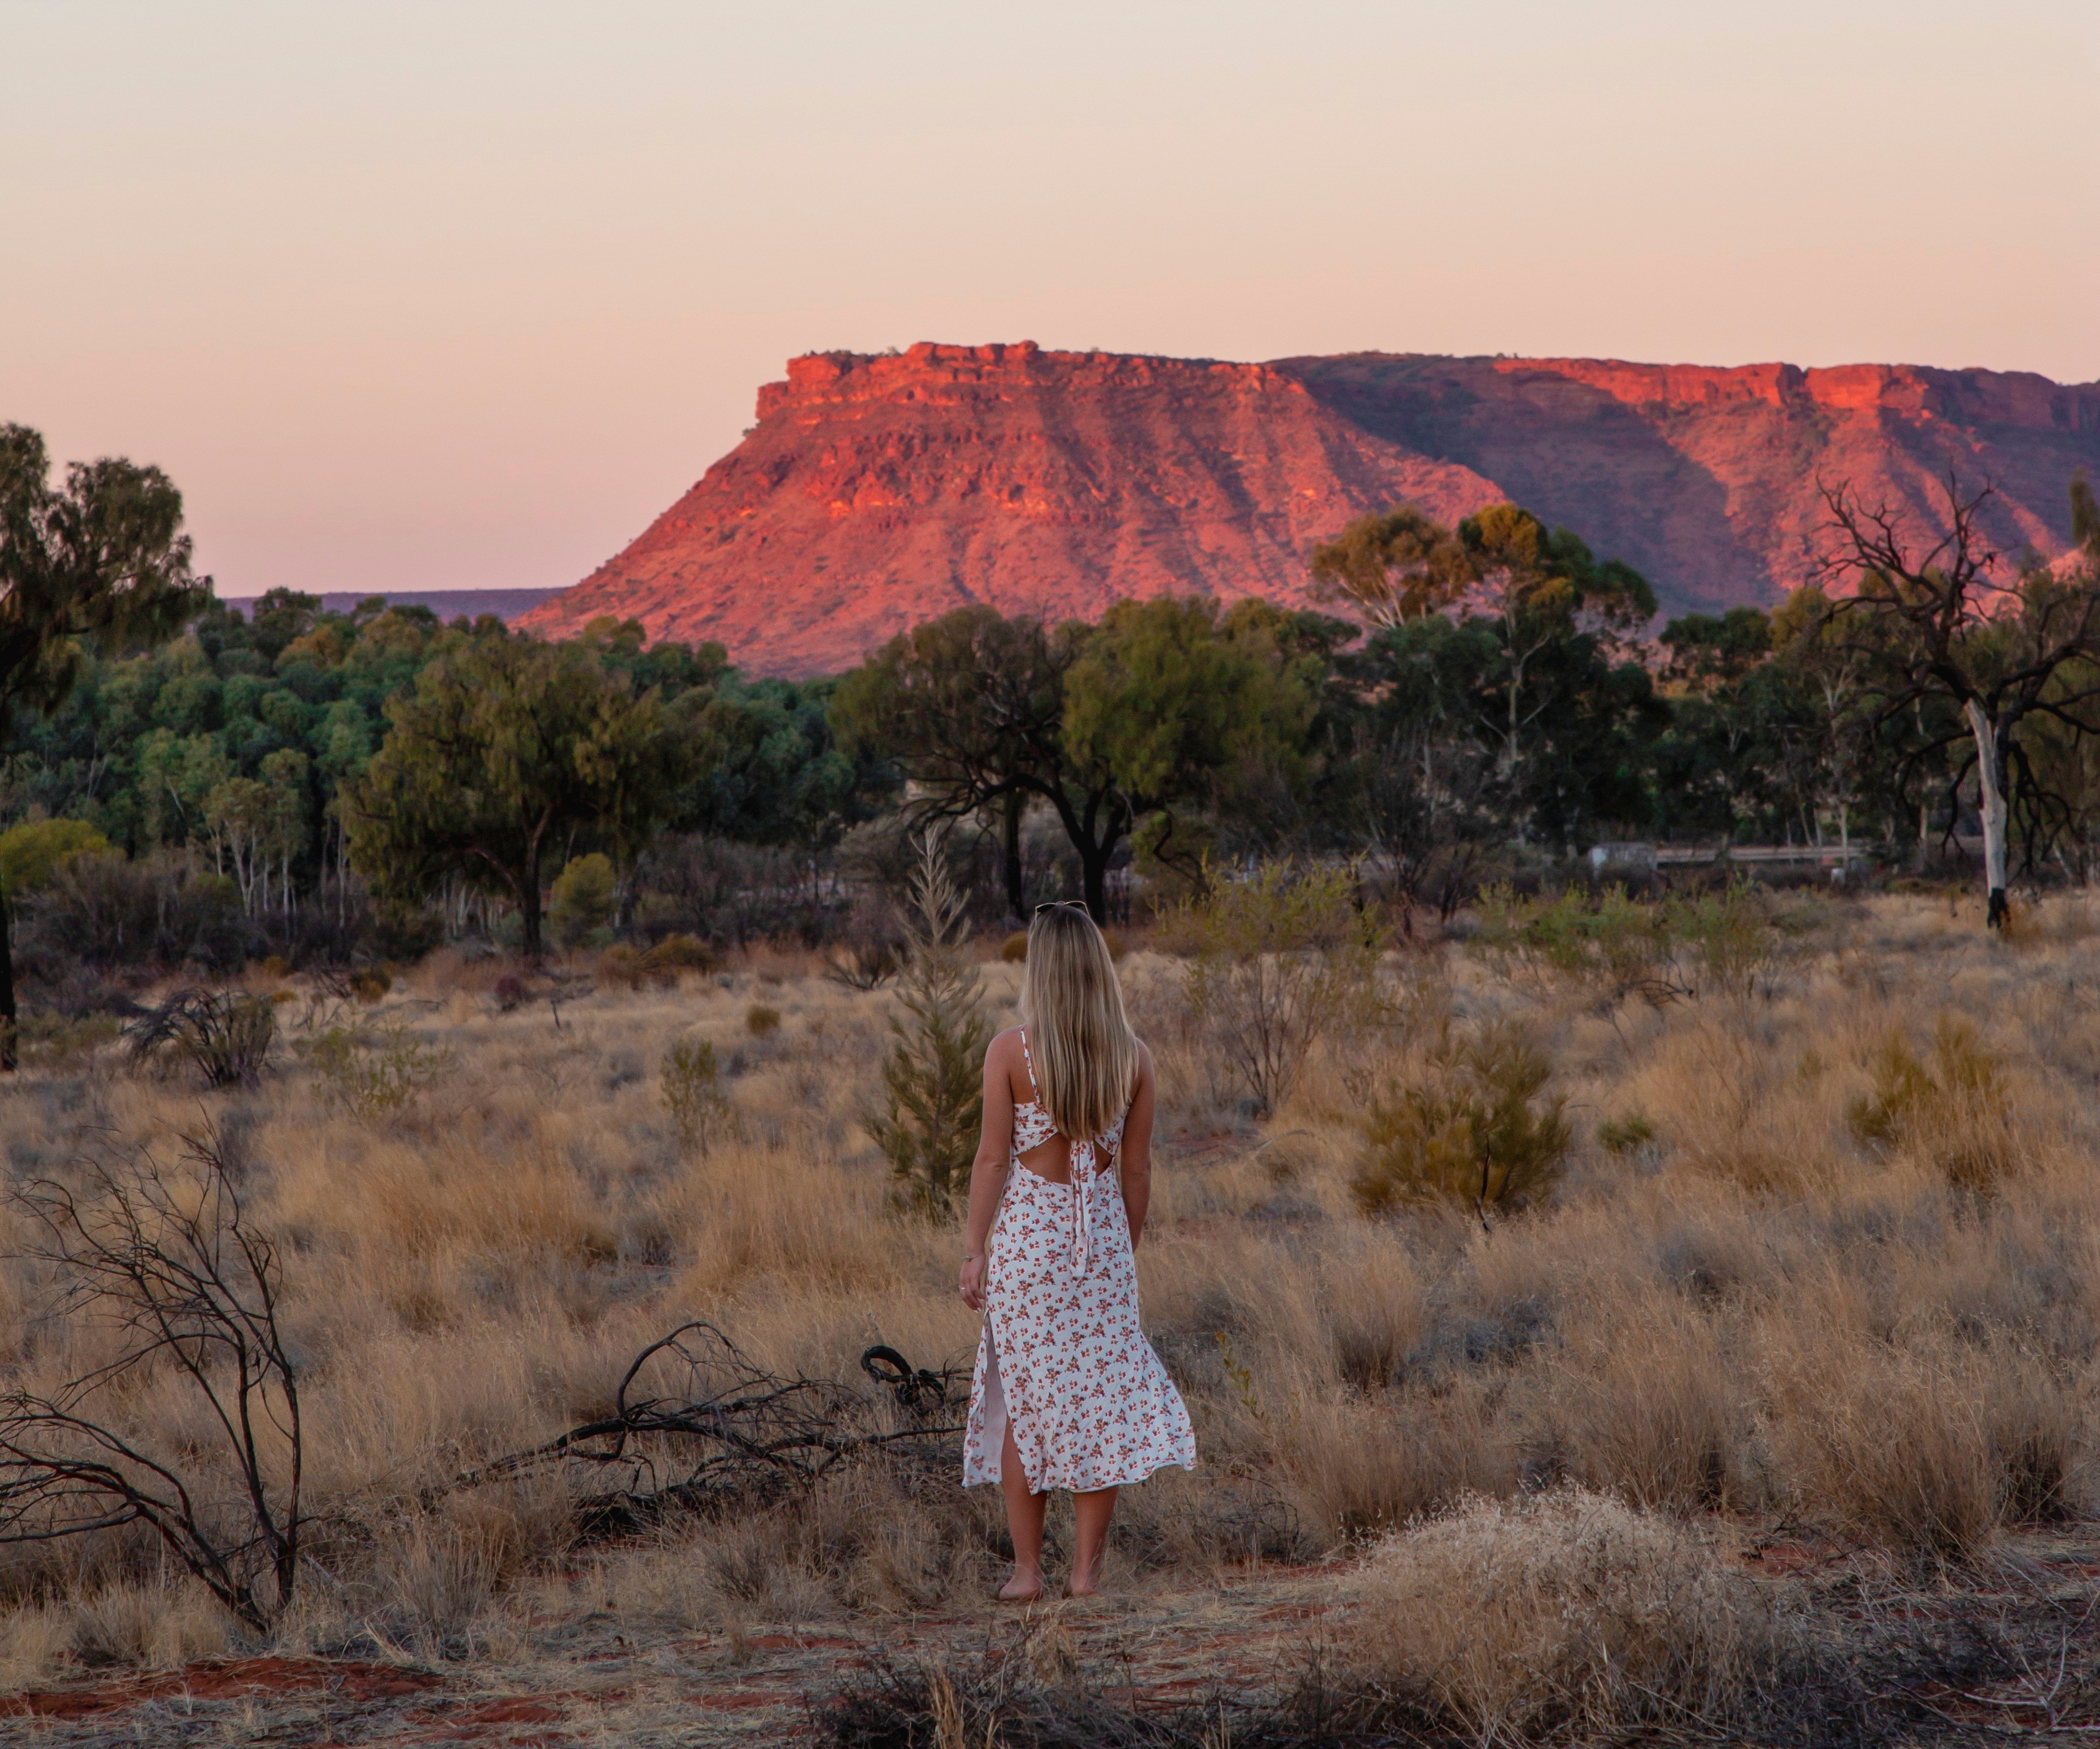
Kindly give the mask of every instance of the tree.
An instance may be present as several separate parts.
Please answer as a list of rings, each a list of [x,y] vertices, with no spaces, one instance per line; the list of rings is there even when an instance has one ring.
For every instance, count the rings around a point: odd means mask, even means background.
[[[413,693],[389,703],[390,732],[362,778],[344,793],[351,860],[382,897],[418,901],[452,874],[517,905],[526,955],[541,954],[542,865],[575,834],[597,834],[610,844],[631,844],[686,776],[686,747],[670,729],[654,690],[636,694],[627,678],[581,644],[550,645],[508,635],[500,628],[458,635],[417,676]]]
[[[1435,587],[1388,618],[1352,662],[1364,700],[1346,762],[1356,778],[1349,804],[1404,891],[1412,893],[1433,863],[1452,869],[1451,852],[1499,826],[1522,839],[1538,830],[1572,842],[1600,817],[1630,819],[1646,811],[1641,733],[1662,719],[1646,668],[1631,659],[1633,638],[1655,610],[1652,590],[1630,566],[1596,558],[1575,535],[1547,526],[1515,504],[1501,503],[1467,520],[1450,535],[1410,513],[1404,540]]]
[[[2034,562],[2011,584],[1994,579],[2001,560],[1982,531],[1981,515],[1994,493],[1988,482],[1965,496],[1952,466],[1943,484],[1948,528],[1927,547],[1912,541],[1892,506],[1865,507],[1846,484],[1821,487],[1836,548],[1826,564],[1832,575],[1855,583],[1855,593],[1827,605],[1832,647],[1858,657],[1877,684],[1865,710],[1877,729],[1902,722],[1921,706],[1942,701],[1960,711],[1960,723],[1930,737],[1912,758],[1965,738],[1970,751],[1954,769],[1950,792],[1975,773],[1983,831],[1988,926],[1996,928],[2007,919],[2008,824],[2018,808],[2029,826],[2028,861],[2047,835],[2050,804],[2019,743],[2019,731],[2030,718],[2049,717],[2078,739],[2100,730],[2093,710],[2100,693],[2100,517],[2084,479],[2071,486],[2072,524],[2083,548],[2075,562],[2061,569]]]
[[[1087,903],[1098,919],[1104,915],[1105,873],[1123,838],[1137,836],[1148,857],[1193,869],[1207,847],[1189,826],[1251,770],[1269,767],[1290,783],[1304,781],[1303,758],[1315,707],[1308,658],[1287,660],[1261,616],[1228,614],[1221,624],[1215,603],[1200,598],[1116,603],[1087,637],[1067,676],[1061,743],[1065,764],[1064,780],[1049,797],[1082,861]]]
[[[1477,579],[1465,606],[1466,616],[1484,620],[1493,629],[1501,646],[1499,762],[1505,784],[1516,785],[1533,729],[1555,702],[1554,689],[1536,684],[1535,666],[1553,650],[1582,635],[1608,645],[1622,641],[1646,623],[1657,611],[1652,590],[1636,571],[1618,561],[1597,562],[1580,539],[1564,529],[1549,531],[1538,518],[1512,503],[1493,505],[1462,522],[1457,533]]]
[[[0,425],[0,740],[11,736],[17,717],[48,716],[65,702],[90,644],[112,650],[163,641],[174,636],[209,598],[210,580],[192,576],[191,540],[183,533],[181,496],[161,470],[112,458],[69,466],[63,489],[53,488],[46,448],[39,434],[18,425]],[[18,1017],[5,893],[0,890],[0,1070],[12,1071],[17,1063]]]
[[[1335,540],[1314,546],[1309,566],[1317,593],[1354,608],[1373,628],[1391,628],[1442,610],[1456,601],[1473,579],[1473,565],[1466,547],[1448,530],[1413,506],[1403,506],[1380,515],[1368,515],[1351,522]]]
[[[1026,914],[1019,839],[1022,811],[1031,797],[1046,797],[1062,777],[1065,681],[1079,647],[1076,636],[1054,636],[1031,618],[1006,619],[988,606],[955,610],[897,637],[842,680],[832,700],[832,722],[848,747],[879,750],[900,758],[924,793],[907,808],[921,826],[997,808],[1004,826],[1004,870],[1009,906],[1017,919]]]
[[[910,808],[921,820],[959,817],[1017,798],[1043,802],[1054,813],[1081,866],[1083,897],[1097,921],[1106,921],[1106,874],[1121,848],[1141,829],[1148,853],[1193,862],[1202,848],[1187,829],[1240,778],[1264,767],[1296,781],[1315,703],[1307,673],[1321,659],[1280,641],[1273,615],[1237,610],[1220,619],[1214,602],[1167,598],[1115,603],[1096,627],[1071,622],[1052,631],[1027,618],[1004,620],[990,608],[961,609],[894,641],[840,684],[834,716],[847,743],[888,751],[924,793]],[[1017,817],[1009,813],[1008,899],[1020,910]]]

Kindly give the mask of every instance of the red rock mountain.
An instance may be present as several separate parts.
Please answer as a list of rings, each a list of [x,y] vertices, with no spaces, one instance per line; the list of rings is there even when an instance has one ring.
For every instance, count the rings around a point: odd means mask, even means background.
[[[1242,363],[1043,350],[1028,342],[971,347],[923,343],[899,355],[810,355],[759,392],[757,425],[624,552],[523,622],[543,635],[563,636],[602,614],[641,619],[652,637],[719,641],[749,670],[799,675],[840,669],[908,625],[973,601],[1055,618],[1095,616],[1117,598],[1192,593],[1308,605],[1307,549],[1358,514],[1409,500],[1449,521],[1507,497],[1644,571],[1669,613],[1770,601],[1814,575],[1822,516],[1816,481],[1849,481],[1867,500],[1897,504],[1920,532],[1938,523],[1935,482],[1952,461],[1965,480],[1998,482],[1990,531],[2005,552],[2059,551],[2068,537],[2067,483],[2080,466],[2100,473],[2100,384],[2063,387],[2036,375],[1899,366],[1705,368],[1599,361],[1370,354]]]

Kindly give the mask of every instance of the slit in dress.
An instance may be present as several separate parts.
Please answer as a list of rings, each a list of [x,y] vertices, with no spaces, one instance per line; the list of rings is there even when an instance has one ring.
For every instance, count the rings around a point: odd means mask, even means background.
[[[990,1479],[996,1483],[1003,1479],[1003,1463],[1008,1418],[999,1371],[996,1336],[991,1324],[991,1314],[988,1305],[986,1314],[988,1354],[983,1393],[983,1443],[980,1450],[990,1471]]]

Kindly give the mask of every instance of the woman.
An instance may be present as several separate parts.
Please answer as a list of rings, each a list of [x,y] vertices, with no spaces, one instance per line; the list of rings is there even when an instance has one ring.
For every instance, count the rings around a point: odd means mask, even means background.
[[[959,1292],[973,1310],[985,1311],[964,1444],[964,1486],[997,1481],[1004,1494],[1016,1566],[999,1597],[1021,1602],[1040,1597],[1044,1497],[1055,1487],[1074,1491],[1078,1542],[1067,1588],[1075,1597],[1097,1590],[1105,1538],[1118,1490],[1168,1465],[1195,1465],[1193,1435],[1184,1403],[1140,1328],[1133,1252],[1147,1212],[1154,1086],[1150,1055],[1132,1033],[1108,946],[1083,908],[1070,902],[1039,908],[1029,932],[1021,1001],[1024,1024],[993,1039],[985,1064],[982,1134],[972,1170],[968,1227]]]

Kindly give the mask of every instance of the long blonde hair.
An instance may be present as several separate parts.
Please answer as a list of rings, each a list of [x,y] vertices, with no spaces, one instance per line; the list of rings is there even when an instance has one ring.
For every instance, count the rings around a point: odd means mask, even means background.
[[[1064,1136],[1088,1141],[1104,1134],[1127,1108],[1136,1089],[1139,1047],[1128,1020],[1120,984],[1106,942],[1086,910],[1070,902],[1038,910],[1029,928],[1021,1004],[1039,1101]]]

